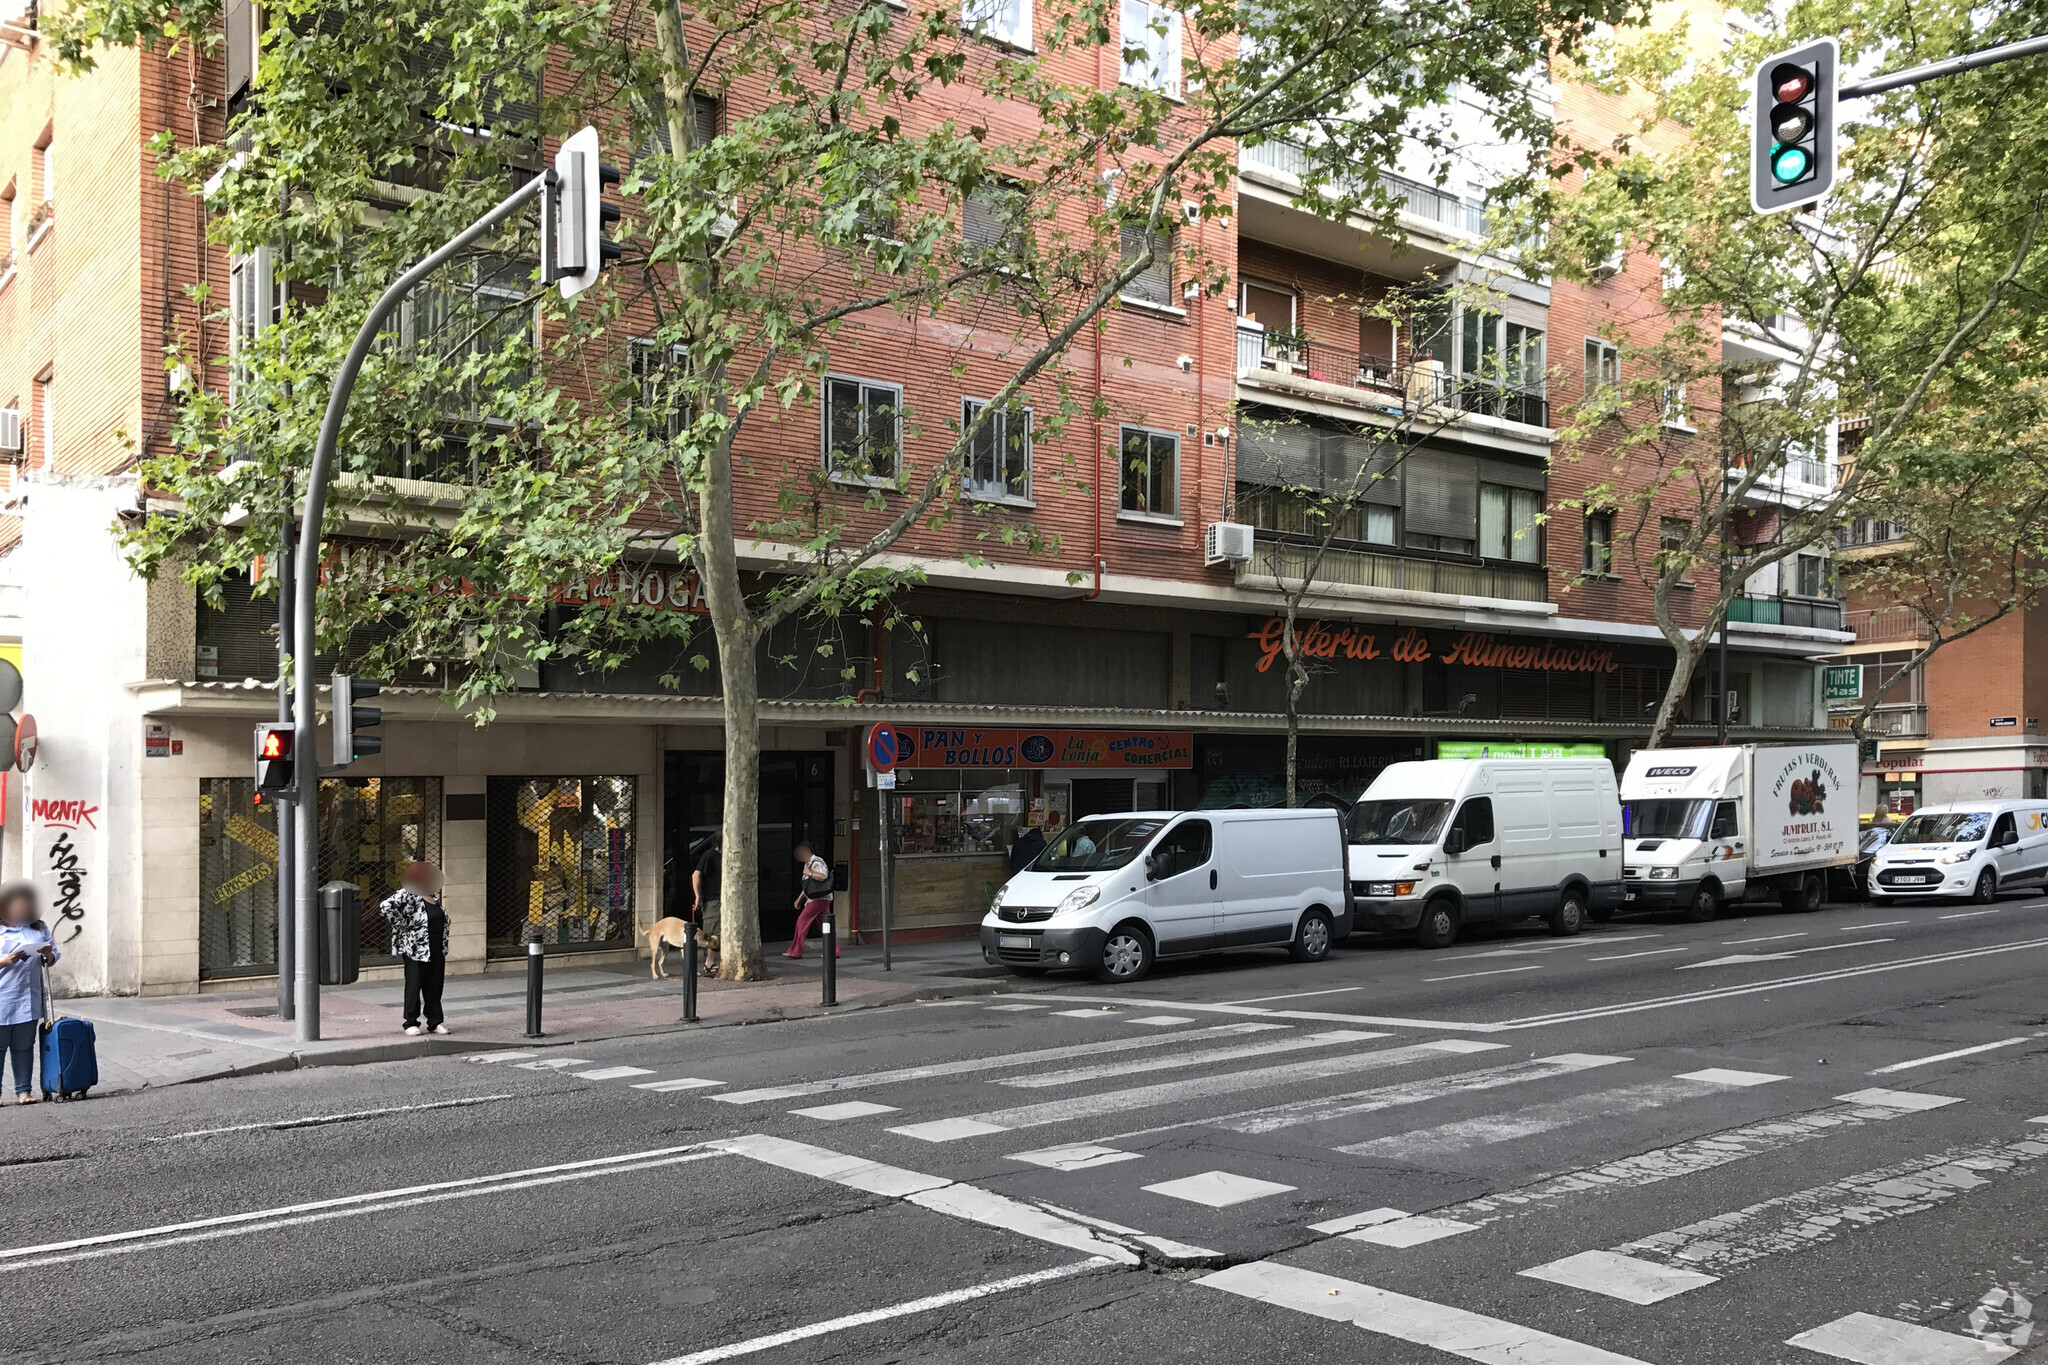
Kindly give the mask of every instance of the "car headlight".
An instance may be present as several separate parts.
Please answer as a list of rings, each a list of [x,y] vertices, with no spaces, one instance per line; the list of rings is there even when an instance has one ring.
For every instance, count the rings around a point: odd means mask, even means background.
[[[1678,867],[1653,867],[1648,870],[1648,878],[1655,880],[1675,880],[1678,875]]]
[[[1100,888],[1093,886],[1085,886],[1074,890],[1061,900],[1055,910],[1055,914],[1065,914],[1079,911],[1093,904],[1100,896]]]
[[[1972,848],[1952,852],[1944,855],[1938,860],[1942,863],[1952,865],[1968,862],[1977,855],[1978,850]]]
[[[999,909],[1003,905],[1010,884],[1006,883],[997,889],[990,903],[988,908],[991,913]]]
[[[1381,882],[1369,884],[1368,894],[1375,897],[1399,897],[1411,895],[1416,885],[1412,880],[1402,882]]]

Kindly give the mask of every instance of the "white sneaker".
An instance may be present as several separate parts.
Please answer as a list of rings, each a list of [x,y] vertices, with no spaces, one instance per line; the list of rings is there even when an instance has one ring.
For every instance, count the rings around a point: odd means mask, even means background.
[[[444,1024],[438,1024],[432,1027],[431,1032],[440,1035],[448,1035],[452,1031]]]
[[[404,1033],[409,1036],[419,1036],[422,1031],[420,1026],[416,1025],[411,1025],[404,1028]]]

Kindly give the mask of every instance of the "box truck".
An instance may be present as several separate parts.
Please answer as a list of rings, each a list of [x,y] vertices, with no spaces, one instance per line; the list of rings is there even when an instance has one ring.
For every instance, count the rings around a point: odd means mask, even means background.
[[[1620,787],[1625,825],[1624,902],[1629,908],[1679,908],[1693,921],[1711,920],[1725,903],[1775,894],[1787,909],[1814,910],[1824,902],[1829,869],[1853,867],[1857,857],[1857,748],[1851,742],[1642,750],[1632,755]]]

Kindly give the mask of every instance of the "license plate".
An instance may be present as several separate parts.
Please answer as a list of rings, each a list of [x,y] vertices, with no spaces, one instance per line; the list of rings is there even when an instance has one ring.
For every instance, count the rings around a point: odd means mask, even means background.
[[[1633,901],[1637,899],[1637,893],[1633,891],[1626,891],[1624,894],[1624,901]]]
[[[998,943],[999,948],[1028,949],[1035,947],[1035,943],[1032,938],[1019,936],[999,936]]]
[[[1916,874],[1900,874],[1893,879],[1899,884],[1924,884],[1939,879],[1935,876]]]

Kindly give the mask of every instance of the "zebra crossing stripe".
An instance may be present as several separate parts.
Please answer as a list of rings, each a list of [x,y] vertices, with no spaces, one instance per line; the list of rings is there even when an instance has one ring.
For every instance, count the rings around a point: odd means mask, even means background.
[[[1609,1251],[1590,1251],[1517,1272],[1522,1276],[1580,1289],[1645,1306],[1717,1281],[1716,1276],[1647,1261]]]
[[[620,1079],[633,1076],[654,1074],[651,1069],[627,1065],[619,1065],[574,1073],[580,1079],[592,1081],[602,1081]]]
[[[1244,1263],[1200,1278],[1195,1283],[1252,1300],[1331,1321],[1348,1322],[1368,1332],[1417,1345],[1486,1365],[1642,1365],[1646,1362],[1516,1324],[1339,1278],[1268,1261]]]
[[[1808,1249],[1836,1239],[1846,1227],[1864,1227],[1923,1212],[2048,1156],[2048,1139],[2027,1139],[2012,1143],[1967,1146],[1862,1173],[1709,1218],[1616,1248],[1620,1254],[1710,1271],[1725,1276],[1771,1256]]]
[[[1698,1079],[1699,1072],[1694,1077],[1644,1083],[1567,1098],[1559,1101],[1409,1131],[1351,1145],[1347,1154],[1417,1161],[1439,1159],[1470,1149],[1526,1138],[1595,1119],[1617,1118],[1709,1095],[1727,1093],[1727,1085]]]
[[[2016,1354],[2016,1348],[1978,1338],[1946,1333],[1925,1327],[1859,1312],[1787,1339],[1786,1344],[1861,1365],[1993,1365]]]
[[[1229,1047],[1180,1052],[1136,1062],[1112,1062],[1000,1079],[997,1084],[1015,1088],[1056,1088],[1100,1079],[1155,1071],[1177,1069],[1327,1047],[1341,1043],[1379,1039],[1391,1036],[1379,1031],[1337,1030],[1309,1035],[1276,1039],[1265,1042]]]
[[[1291,1102],[1216,1120],[1212,1126],[1247,1134],[1261,1134],[1332,1119],[1431,1101],[1449,1096],[1501,1088],[1625,1062],[1627,1058],[1586,1054],[1562,1055],[1338,1095]],[[1348,1146],[1336,1149],[1352,1155]]]

